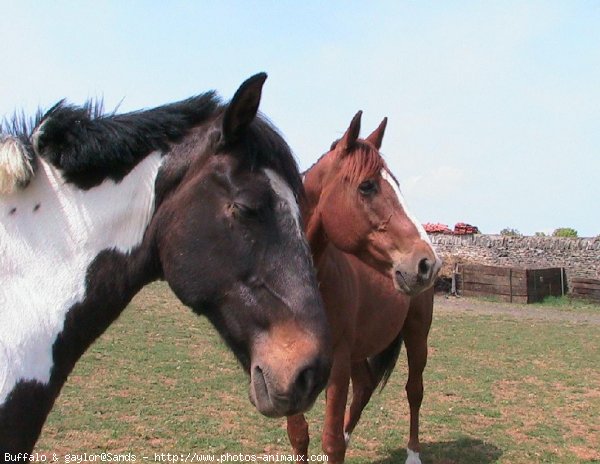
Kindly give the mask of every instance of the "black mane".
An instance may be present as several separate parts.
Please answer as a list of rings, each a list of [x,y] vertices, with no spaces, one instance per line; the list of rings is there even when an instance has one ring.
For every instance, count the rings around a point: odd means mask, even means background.
[[[35,117],[28,119],[22,114],[16,114],[9,120],[5,120],[1,126],[0,131],[19,138],[31,154],[39,156],[61,170],[66,181],[74,183],[81,188],[88,189],[109,178],[117,182],[127,175],[144,157],[156,150],[166,151],[172,143],[180,141],[191,128],[201,123],[213,114],[219,102],[213,91],[183,101],[147,110],[137,111],[119,115],[103,113],[102,102],[91,100],[80,106],[69,105],[62,100],[43,115],[40,110]]]
[[[152,152],[158,150],[165,152],[174,144],[178,143],[195,127],[214,117],[218,131],[227,105],[221,103],[213,91],[198,96],[152,109],[121,114],[105,113],[101,101],[91,100],[80,106],[71,105],[62,100],[44,114],[40,109],[33,118],[28,118],[23,114],[14,114],[11,119],[5,119],[0,126],[0,133],[14,136],[20,139],[32,158],[39,156],[61,170],[65,179],[83,189],[88,189],[100,184],[104,179],[109,178],[117,182],[121,180],[145,157]],[[264,116],[258,115],[238,142],[243,145],[242,161],[251,171],[270,167],[283,177],[298,198],[302,195],[303,189],[297,165],[290,148],[278,131]],[[218,153],[218,145],[212,149]]]
[[[44,115],[34,131],[31,138],[35,152],[61,170],[66,180],[74,183],[83,188],[90,188],[101,183],[106,177],[118,182],[129,173],[139,161],[155,150],[167,151],[171,143],[175,143],[181,140],[191,128],[207,119],[214,111],[218,103],[214,93],[211,92],[182,101],[148,110],[116,115],[103,115],[101,105],[90,102],[81,107],[71,106],[62,101],[57,104]]]

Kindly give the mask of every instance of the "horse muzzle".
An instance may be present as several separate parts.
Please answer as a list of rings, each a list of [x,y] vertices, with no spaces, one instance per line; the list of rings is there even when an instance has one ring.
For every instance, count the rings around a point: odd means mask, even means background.
[[[332,362],[332,350],[328,330],[309,330],[310,321],[301,321],[296,318],[277,322],[267,330],[256,336],[251,351],[249,398],[260,413],[268,417],[280,417],[303,412],[309,409],[325,386],[328,380]]]
[[[414,296],[431,287],[433,284],[441,266],[441,261],[437,258],[421,257],[416,264],[412,263],[406,263],[402,262],[394,265],[392,271],[392,277],[395,288],[400,291],[410,296]]]
[[[311,362],[298,369],[290,378],[289,383],[281,378],[276,369],[269,367],[262,367],[257,364],[252,366],[249,393],[250,400],[260,413],[268,417],[274,418],[292,415],[304,412],[311,408],[319,394],[326,385],[331,367],[329,362],[316,358]]]

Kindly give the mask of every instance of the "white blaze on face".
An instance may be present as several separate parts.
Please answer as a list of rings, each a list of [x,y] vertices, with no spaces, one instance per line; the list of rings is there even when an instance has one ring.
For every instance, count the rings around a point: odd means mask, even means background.
[[[382,178],[391,186],[397,197],[400,204],[406,215],[413,224],[419,233],[421,239],[429,245],[436,260],[435,267],[435,271],[441,267],[441,261],[437,254],[435,249],[432,244],[429,237],[424,229],[422,225],[410,211],[407,206],[406,202],[399,188],[399,186],[391,174],[384,167],[381,171]]]
[[[295,224],[297,235],[302,237],[302,228],[300,222],[300,212],[298,203],[293,192],[289,186],[280,175],[271,169],[263,169],[268,178],[271,186],[276,194],[287,206],[287,208],[292,216]]]
[[[86,293],[86,274],[89,266],[102,250],[116,250],[126,254],[140,244],[154,211],[154,184],[162,159],[159,152],[148,156],[118,183],[107,179],[101,184],[88,190],[81,190],[63,180],[60,172],[41,159],[36,174],[27,189],[0,198],[0,406],[18,381],[37,381],[44,384],[48,382],[53,364],[52,347],[63,327],[66,314],[73,305],[84,300]]]

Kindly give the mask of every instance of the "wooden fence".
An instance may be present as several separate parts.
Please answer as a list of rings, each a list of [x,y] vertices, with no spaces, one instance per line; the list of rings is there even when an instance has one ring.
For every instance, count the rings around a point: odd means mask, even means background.
[[[571,281],[571,292],[573,296],[590,300],[600,302],[600,280],[595,279],[579,278],[572,278]]]
[[[520,303],[532,303],[541,301],[548,296],[560,296],[565,294],[565,276],[563,268],[552,268],[540,269],[504,267],[470,264],[459,264],[458,269],[458,283],[457,288],[460,294],[467,296],[476,296],[493,297],[502,301]]]

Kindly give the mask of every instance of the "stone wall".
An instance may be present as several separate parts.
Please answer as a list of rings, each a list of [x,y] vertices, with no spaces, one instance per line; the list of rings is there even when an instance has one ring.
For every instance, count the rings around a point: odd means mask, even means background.
[[[431,234],[430,238],[445,263],[441,274],[446,277],[450,276],[455,262],[484,264],[511,267],[545,268],[549,267],[565,267],[568,286],[571,279],[575,277],[600,279],[600,238],[527,237],[518,237],[480,234],[459,236],[436,234]]]

